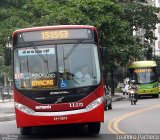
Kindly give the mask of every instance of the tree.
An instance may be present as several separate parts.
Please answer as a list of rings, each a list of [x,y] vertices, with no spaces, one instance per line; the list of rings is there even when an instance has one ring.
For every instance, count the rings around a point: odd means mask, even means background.
[[[141,29],[145,31],[144,34],[144,42],[142,43],[141,39],[137,36],[135,40],[138,45],[141,46],[141,50],[148,50],[157,38],[156,38],[154,34],[154,30],[156,29],[156,23],[157,25],[160,21],[160,20],[157,15],[160,11],[160,8],[158,8],[154,6],[148,4],[146,0],[127,0],[127,3],[122,3],[122,4],[124,7],[124,14],[121,18],[127,21],[128,21],[131,31],[132,34],[134,32],[132,31],[137,31],[141,30]]]
[[[32,0],[3,0],[0,6],[0,38],[1,54],[2,52],[2,48],[7,44],[8,38],[14,30],[21,28],[27,27],[47,25],[68,24],[76,24],[93,25],[98,29],[101,45],[102,46],[107,48],[107,53],[109,60],[104,67],[106,68],[107,72],[109,71],[113,74],[116,64],[123,66],[136,59],[140,58],[141,54],[143,54],[143,47],[139,39],[133,36],[133,30],[137,30],[140,28],[146,29],[145,38],[146,44],[153,42],[155,38],[152,32],[155,28],[155,26],[159,21],[156,14],[160,9],[150,6],[148,6],[141,2],[145,2],[146,1],[127,0],[127,3],[120,3],[114,0],[88,0],[90,1],[82,0]]]

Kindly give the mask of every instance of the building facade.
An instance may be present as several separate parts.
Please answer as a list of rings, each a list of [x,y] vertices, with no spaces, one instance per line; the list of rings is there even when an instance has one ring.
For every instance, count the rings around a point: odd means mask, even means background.
[[[155,37],[157,37],[157,40],[155,40],[155,47],[154,45],[155,54],[156,56],[160,56],[160,24],[157,24],[156,27],[155,33]],[[152,5],[157,6],[155,7],[160,7],[160,0],[150,0],[151,3],[152,1]],[[160,17],[160,12],[158,15],[159,19]]]

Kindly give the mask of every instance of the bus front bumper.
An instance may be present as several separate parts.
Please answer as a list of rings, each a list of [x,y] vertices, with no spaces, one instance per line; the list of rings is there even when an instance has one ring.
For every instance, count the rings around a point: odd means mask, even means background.
[[[17,127],[23,127],[42,126],[52,125],[67,124],[81,123],[98,122],[104,122],[104,105],[103,100],[102,98],[98,98],[98,99],[94,101],[88,106],[84,109],[74,110],[70,111],[56,112],[35,112],[32,110],[18,103],[15,103],[15,109],[16,117]]]

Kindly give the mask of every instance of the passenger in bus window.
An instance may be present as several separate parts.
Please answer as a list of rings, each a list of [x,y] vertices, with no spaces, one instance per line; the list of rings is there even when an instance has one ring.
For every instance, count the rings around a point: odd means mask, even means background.
[[[81,86],[92,85],[93,81],[93,79],[90,75],[88,71],[89,71],[88,67],[89,66],[86,65],[82,66],[82,67],[77,73],[76,71],[75,77],[74,77],[77,83],[77,87],[79,84]]]

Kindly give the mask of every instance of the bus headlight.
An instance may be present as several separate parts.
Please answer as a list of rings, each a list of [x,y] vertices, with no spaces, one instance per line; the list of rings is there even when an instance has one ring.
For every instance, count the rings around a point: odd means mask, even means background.
[[[26,106],[19,103],[15,103],[15,107],[21,111],[27,114],[29,114],[33,115],[35,112],[35,111],[31,109]]]
[[[104,99],[105,98],[101,97],[95,100],[86,107],[86,111],[90,111],[94,109],[103,102]]]

